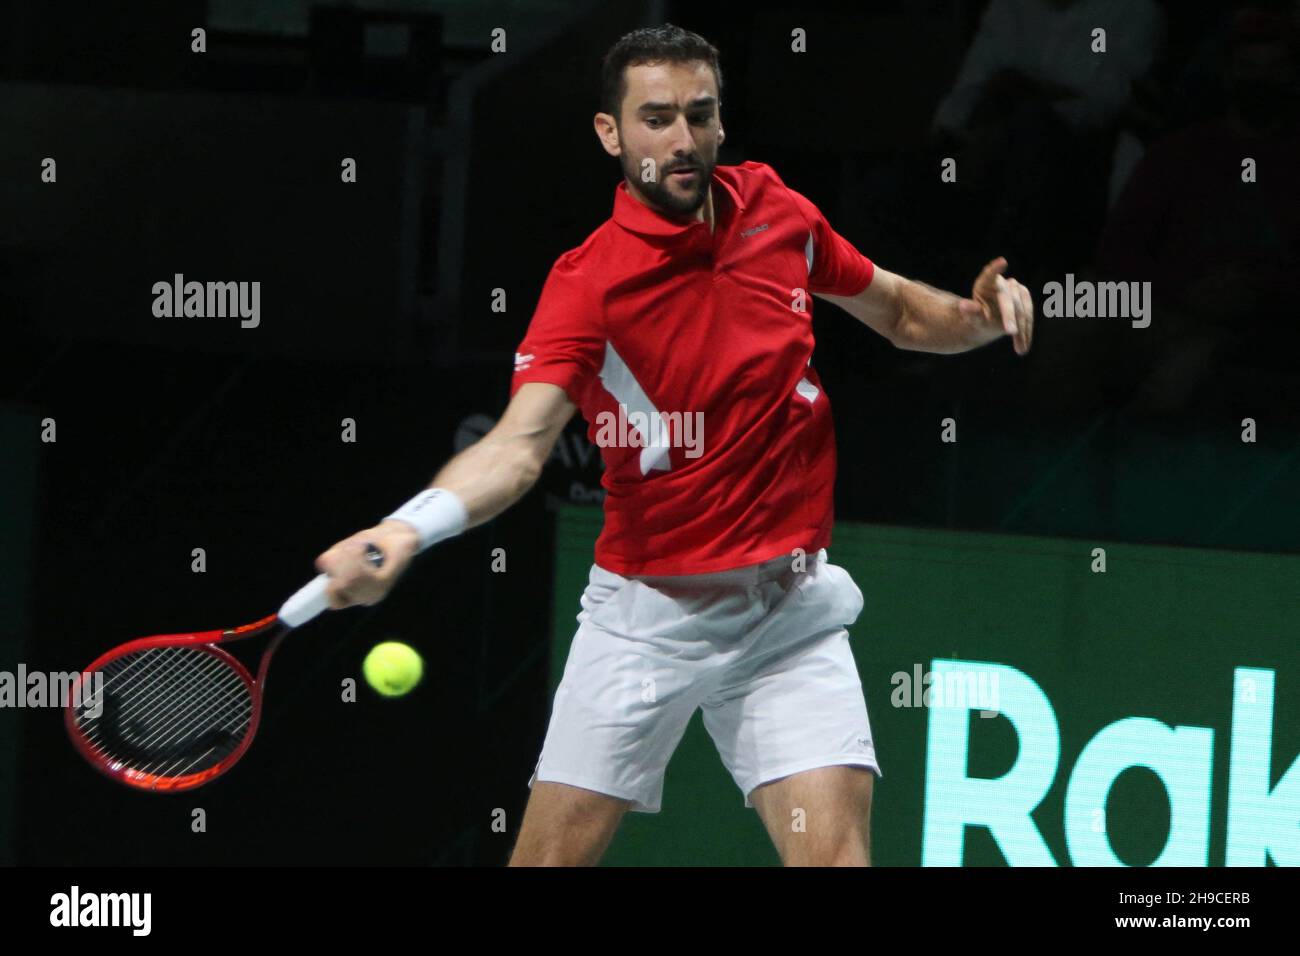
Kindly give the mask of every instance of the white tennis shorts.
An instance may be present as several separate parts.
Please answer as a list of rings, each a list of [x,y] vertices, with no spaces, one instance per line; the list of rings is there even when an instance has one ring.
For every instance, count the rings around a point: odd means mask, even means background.
[[[759,565],[715,573],[679,576],[622,576],[593,565],[577,619],[579,623],[556,694],[542,752],[528,787],[538,780],[564,783],[631,801],[631,810],[654,813],[660,811],[665,769],[697,707],[722,760],[751,808],[750,793],[758,786],[805,770],[832,765],[862,765],[880,777],[863,691],[845,630],[862,612],[863,596],[845,569],[829,563],[824,549],[806,559],[806,570],[792,571],[793,558],[786,554]]]

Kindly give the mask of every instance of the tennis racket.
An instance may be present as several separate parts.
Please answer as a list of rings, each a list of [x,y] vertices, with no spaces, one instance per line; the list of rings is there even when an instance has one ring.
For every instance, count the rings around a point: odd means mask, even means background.
[[[275,614],[232,629],[151,636],[129,641],[103,654],[79,675],[65,707],[65,722],[75,748],[92,766],[123,785],[154,792],[183,792],[211,782],[233,767],[246,753],[259,726],[268,668],[274,653],[289,632],[313,619],[328,608],[327,575],[321,574],[290,597]],[[269,638],[255,677],[222,646],[256,637]],[[374,567],[382,566],[383,554],[374,544],[366,544],[366,560]],[[79,693],[84,683],[88,694]]]

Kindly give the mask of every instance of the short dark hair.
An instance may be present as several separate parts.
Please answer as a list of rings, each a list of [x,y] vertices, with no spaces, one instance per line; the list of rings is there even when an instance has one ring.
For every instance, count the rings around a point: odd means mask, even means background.
[[[707,63],[714,72],[720,103],[723,83],[718,50],[700,35],[666,22],[663,26],[637,29],[622,36],[607,53],[602,61],[601,82],[601,111],[612,114],[617,122],[620,117],[620,110],[628,88],[625,70],[630,66],[665,62],[680,63],[701,61]]]

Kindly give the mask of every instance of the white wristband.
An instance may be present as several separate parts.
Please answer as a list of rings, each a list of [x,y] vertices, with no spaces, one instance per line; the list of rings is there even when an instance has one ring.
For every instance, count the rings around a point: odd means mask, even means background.
[[[419,535],[419,551],[423,551],[437,542],[459,534],[465,530],[468,522],[468,512],[461,500],[453,493],[445,489],[433,488],[419,493],[384,520],[401,520],[411,525]]]

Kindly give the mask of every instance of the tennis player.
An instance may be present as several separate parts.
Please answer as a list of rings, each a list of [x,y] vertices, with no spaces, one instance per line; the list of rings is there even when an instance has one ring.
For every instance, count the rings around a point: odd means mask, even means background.
[[[554,264],[516,357],[510,403],[494,429],[448,462],[427,489],[380,524],[336,544],[318,559],[335,607],[380,601],[417,552],[501,513],[529,491],[574,410],[581,409],[604,460],[605,518],[564,674],[558,690],[510,865],[590,865],[599,862],[626,811],[658,812],[667,764],[696,708],[747,805],[756,809],[785,865],[869,865],[872,783],[881,775],[860,680],[846,631],[863,609],[863,596],[847,572],[828,561],[836,458],[830,404],[812,364],[811,295],[834,303],[900,348],[945,353],[969,350],[1008,334],[1021,355],[1029,350],[1034,312],[1029,294],[996,258],[977,276],[969,299],[946,293],[881,269],[832,229],[817,207],[761,162],[719,167],[721,76],[716,48],[697,35],[668,25],[624,35],[603,59],[603,110],[593,120],[600,145],[623,166],[610,219]],[[364,559],[365,542],[375,542],[389,557],[378,570]]]

